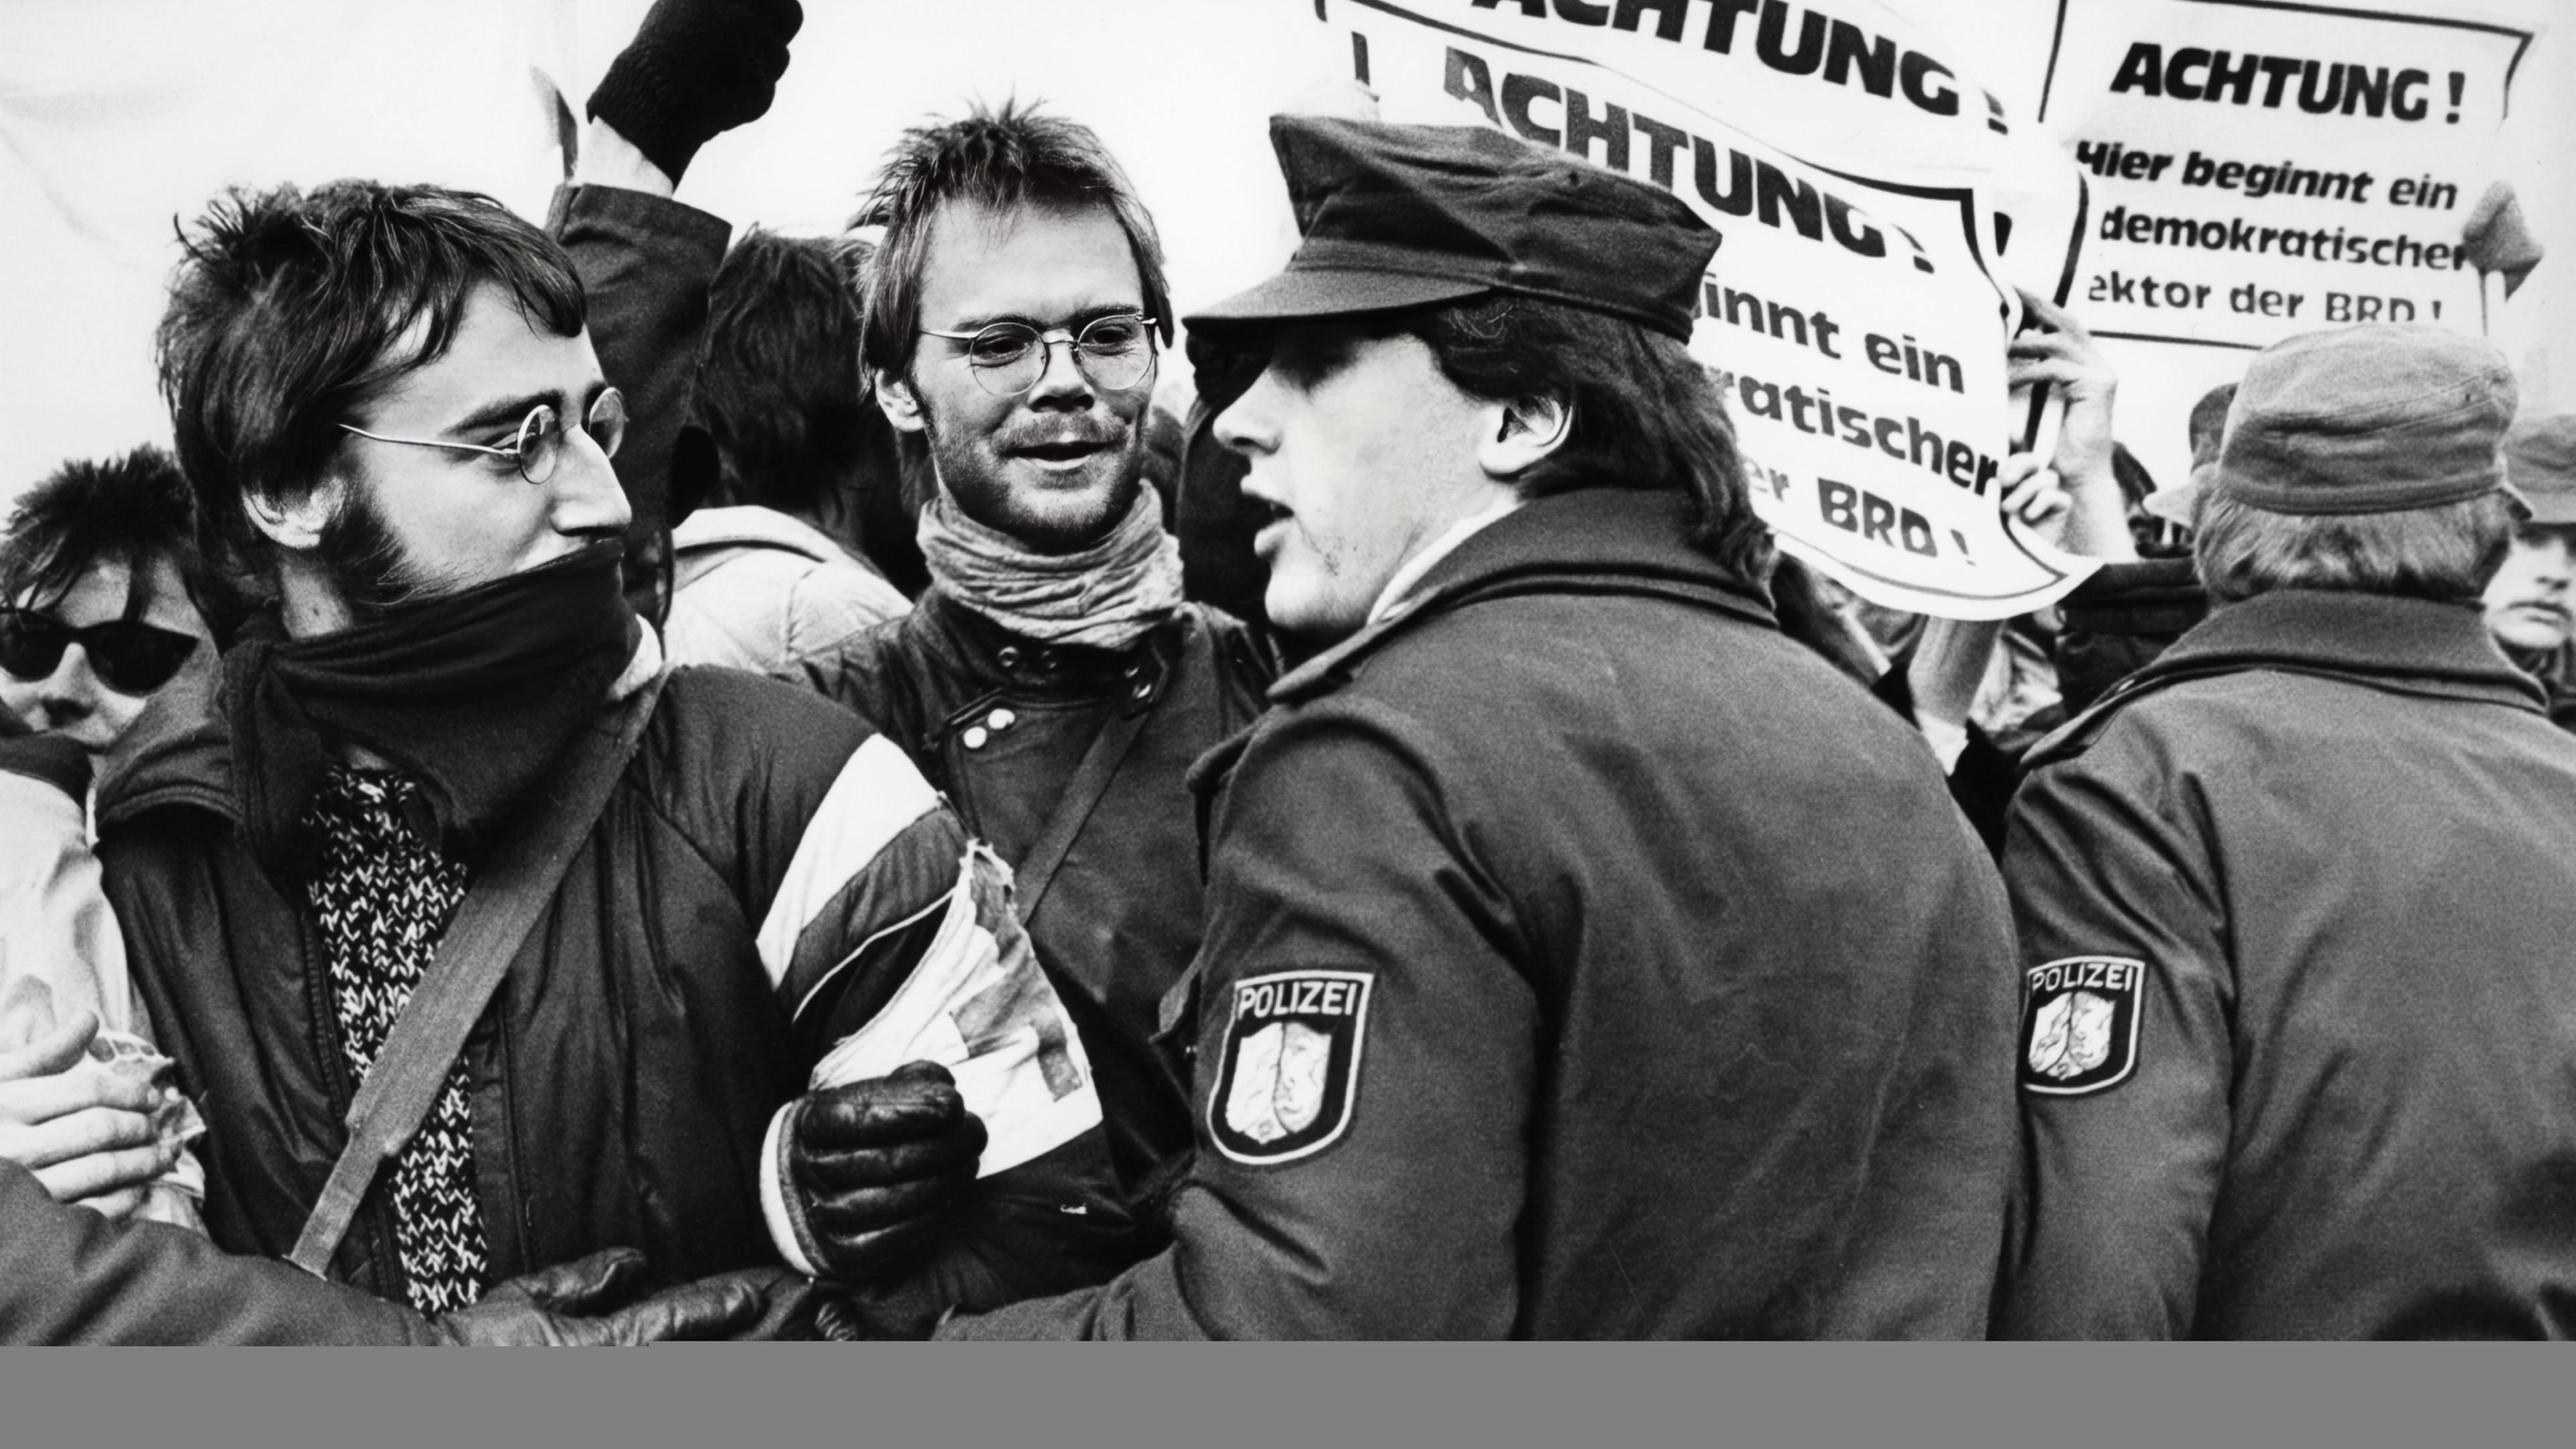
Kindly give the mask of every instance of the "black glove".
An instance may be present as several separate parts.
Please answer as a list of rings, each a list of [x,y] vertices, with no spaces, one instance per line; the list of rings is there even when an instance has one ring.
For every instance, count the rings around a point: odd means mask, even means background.
[[[789,64],[788,43],[801,26],[802,10],[796,0],[655,0],[630,44],[617,56],[586,104],[588,117],[606,122],[676,183],[702,144],[725,131],[759,118],[771,107],[776,83]]]
[[[496,1284],[476,1305],[429,1320],[437,1342],[460,1346],[564,1345],[569,1346],[633,1345],[666,1340],[723,1339],[762,1316],[763,1294],[753,1283],[740,1280],[705,1280],[636,1300],[651,1279],[643,1254],[621,1247]]]
[[[826,1277],[864,1282],[911,1258],[935,1232],[945,1210],[974,1183],[988,1131],[964,1103],[947,1070],[930,1062],[913,1062],[884,1077],[816,1091],[796,1102],[784,1134],[787,1200],[801,1246]]]

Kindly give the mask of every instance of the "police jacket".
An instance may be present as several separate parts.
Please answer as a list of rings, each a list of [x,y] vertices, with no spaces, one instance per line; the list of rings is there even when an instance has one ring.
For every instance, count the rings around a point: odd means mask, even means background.
[[[1531,502],[1473,535],[1426,573],[1408,605],[1279,682],[1271,712],[1213,762],[1207,937],[1196,963],[1195,1170],[1174,1199],[1174,1246],[1102,1288],[949,1322],[957,1337],[1753,1337],[1981,1336],[2007,1199],[2012,1109],[2008,1064],[2011,941],[2001,885],[1919,736],[1774,625],[1761,592],[1687,544],[1679,495],[1588,488]]]
[[[2013,809],[2005,864],[2027,969],[2020,1066],[2028,1178],[2000,1298],[1998,1331],[2022,1337],[2563,1337],[2576,1332],[2576,762],[2576,746],[2543,715],[2540,690],[2499,657],[2474,608],[2371,595],[2284,591],[2221,607],[2124,688],[2039,748]]]
[[[1184,1084],[1153,1046],[1160,1004],[1199,948],[1202,902],[1197,812],[1184,777],[1195,759],[1253,721],[1276,668],[1243,626],[1219,610],[1187,603],[1137,644],[1121,651],[1052,645],[1022,637],[958,602],[934,582],[910,614],[867,631],[803,669],[801,681],[855,711],[905,749],[973,831],[1019,868],[1076,789],[1080,825],[1026,922],[1041,956],[1088,999],[1075,1005],[1100,1078],[1110,1139],[1125,1180],[1139,1188],[1155,1166],[1191,1146]],[[1082,777],[1084,760],[1104,737],[1117,757],[1096,792]],[[1132,739],[1105,733],[1114,723],[1133,727]]]
[[[846,713],[800,690],[725,669],[672,671],[636,753],[464,1047],[478,1196],[495,1280],[617,1246],[637,1247],[675,1280],[793,1260],[788,1227],[763,1214],[763,1179],[782,1170],[765,1137],[821,1059],[905,1001],[975,990],[1021,1008],[1014,1020],[954,1024],[967,1045],[952,1069],[992,1133],[984,1181],[904,1306],[930,1317],[958,1302],[991,1303],[1102,1278],[1128,1255],[1090,1082],[1047,1056],[1080,1052],[1047,981],[987,978],[1010,969],[997,882],[980,880],[966,834],[901,753]],[[100,808],[106,880],[151,1017],[207,1119],[205,1222],[217,1246],[238,1254],[286,1255],[342,1148],[355,1083],[339,1040],[327,957],[300,881],[273,878],[244,845],[221,712],[140,766]],[[391,1206],[392,1173],[381,1171],[331,1264],[331,1277],[392,1299],[405,1296]]]

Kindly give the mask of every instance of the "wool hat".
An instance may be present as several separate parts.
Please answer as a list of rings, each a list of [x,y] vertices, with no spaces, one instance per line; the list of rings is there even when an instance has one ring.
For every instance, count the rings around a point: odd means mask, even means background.
[[[2517,385],[2502,353],[2485,341],[2426,325],[2366,324],[2292,337],[2256,355],[2238,386],[2212,487],[2246,506],[2289,515],[2346,515],[2407,511],[2435,507],[2507,489],[2503,441],[2517,404]]]
[[[2507,432],[2504,443],[2508,480],[2531,507],[2530,523],[2542,525],[2576,525],[2576,414],[2560,414],[2519,421]]]
[[[1625,318],[1687,342],[1696,313],[1702,278],[1720,238],[1688,205],[1664,190],[1487,129],[1375,123],[1313,116],[1280,116],[1271,120],[1272,138],[1304,239],[1281,275],[1184,319],[1191,330],[1283,322],[1459,301],[1495,292],[1526,296]]]

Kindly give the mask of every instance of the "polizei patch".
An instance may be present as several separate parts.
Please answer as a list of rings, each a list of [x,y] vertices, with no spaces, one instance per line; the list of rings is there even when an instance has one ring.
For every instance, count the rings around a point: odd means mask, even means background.
[[[1364,972],[1308,970],[1267,975],[1236,982],[1223,1042],[1221,1068],[1207,1107],[1211,1133],[1221,1152],[1235,1161],[1258,1164],[1286,1162],[1318,1152],[1342,1135],[1353,1113],[1372,977]]]
[[[2126,1079],[2134,1070],[2143,998],[2143,963],[2134,959],[2074,956],[2027,969],[2020,1082],[2025,1091],[2051,1095],[2080,1095],[2107,1089]]]

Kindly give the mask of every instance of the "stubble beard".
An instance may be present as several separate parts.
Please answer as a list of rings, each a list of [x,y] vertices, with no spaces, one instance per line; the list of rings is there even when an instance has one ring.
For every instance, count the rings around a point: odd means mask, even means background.
[[[1143,485],[1142,467],[1145,430],[1141,419],[1129,426],[1118,482],[1101,496],[1096,514],[1068,519],[1026,507],[1005,474],[1008,460],[978,451],[973,441],[949,435],[925,399],[921,411],[935,477],[954,503],[976,521],[1004,533],[1041,553],[1075,552],[1101,541],[1126,517]]]

